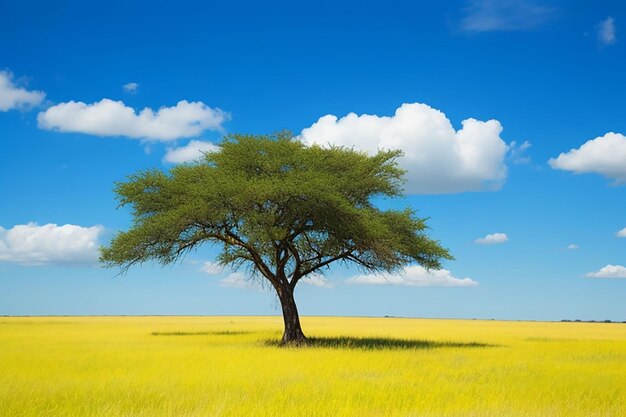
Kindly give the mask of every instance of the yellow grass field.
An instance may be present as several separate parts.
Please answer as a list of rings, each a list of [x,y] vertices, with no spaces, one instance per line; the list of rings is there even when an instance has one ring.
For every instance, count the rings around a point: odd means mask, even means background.
[[[74,317],[0,318],[0,416],[27,416],[272,416],[459,416],[626,416],[626,324],[514,322],[494,321],[302,317],[305,334],[319,338],[308,348],[280,348],[268,341],[281,337],[281,317]]]

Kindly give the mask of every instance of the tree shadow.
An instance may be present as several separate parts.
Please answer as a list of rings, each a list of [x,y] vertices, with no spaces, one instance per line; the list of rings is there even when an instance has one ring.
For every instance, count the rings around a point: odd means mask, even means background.
[[[441,348],[478,348],[497,347],[498,345],[476,342],[433,341],[429,340],[389,338],[381,337],[363,337],[365,338],[343,336],[345,337],[309,337],[302,347],[338,349],[373,350],[421,350]],[[280,340],[272,340],[266,341],[266,344],[272,346],[282,346]]]

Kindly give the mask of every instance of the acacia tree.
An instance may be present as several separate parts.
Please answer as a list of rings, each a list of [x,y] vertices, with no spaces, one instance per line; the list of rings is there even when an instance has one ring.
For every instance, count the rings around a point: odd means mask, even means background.
[[[425,219],[416,217],[412,210],[381,210],[372,203],[372,197],[400,197],[404,172],[396,163],[400,151],[380,151],[374,156],[341,147],[306,146],[287,131],[268,136],[230,135],[223,140],[216,151],[207,153],[200,162],[175,166],[167,173],[157,169],[139,172],[116,184],[115,189],[120,206],[130,206],[133,218],[132,228],[118,233],[107,247],[101,249],[101,260],[107,267],[121,267],[123,273],[132,266],[151,260],[168,265],[205,242],[221,245],[218,262],[231,268],[248,267],[252,275],[268,281],[280,300],[284,321],[283,344],[305,342],[294,297],[294,290],[299,281],[312,274],[323,274],[332,263],[352,263],[369,272],[394,271],[409,263],[417,263],[428,268],[440,268],[440,259],[451,259],[449,252],[425,234]]]

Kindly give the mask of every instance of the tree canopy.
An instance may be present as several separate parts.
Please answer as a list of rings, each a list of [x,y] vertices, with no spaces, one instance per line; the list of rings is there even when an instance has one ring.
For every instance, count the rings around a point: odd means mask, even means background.
[[[217,151],[207,153],[199,162],[175,166],[168,173],[157,169],[141,171],[114,186],[120,206],[130,206],[133,219],[132,228],[116,235],[109,246],[101,249],[101,260],[107,267],[121,267],[122,271],[150,260],[165,264],[173,263],[200,244],[212,243],[221,245],[218,262],[231,268],[248,267],[252,274],[268,281],[275,290],[281,302],[285,324],[284,343],[305,341],[292,292],[297,283],[308,274],[323,273],[335,262],[353,263],[370,272],[394,271],[410,263],[417,263],[427,268],[440,268],[441,259],[452,259],[448,251],[426,235],[426,220],[417,216],[413,210],[381,210],[371,201],[375,197],[401,197],[404,171],[395,163],[401,151],[383,150],[372,156],[348,148],[307,146],[286,132],[271,135],[230,135],[224,138]]]

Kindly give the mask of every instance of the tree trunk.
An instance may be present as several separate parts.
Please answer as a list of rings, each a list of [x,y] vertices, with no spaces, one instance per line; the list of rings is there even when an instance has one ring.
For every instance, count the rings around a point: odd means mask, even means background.
[[[306,343],[306,338],[301,328],[298,311],[293,294],[293,290],[286,288],[279,292],[279,297],[282,309],[284,322],[284,333],[281,341],[281,345],[301,345]]]

